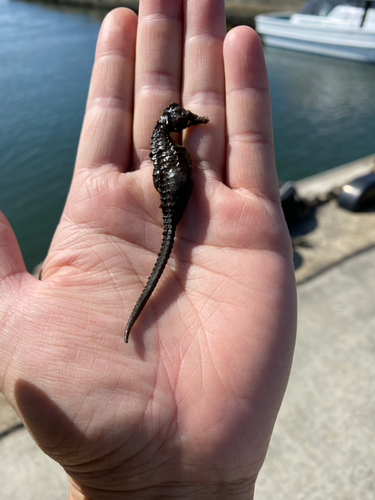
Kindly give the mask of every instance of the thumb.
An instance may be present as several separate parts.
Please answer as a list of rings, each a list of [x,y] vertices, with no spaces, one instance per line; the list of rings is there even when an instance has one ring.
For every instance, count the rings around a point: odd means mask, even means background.
[[[9,222],[1,210],[0,213],[0,283],[7,278],[18,274],[26,272],[26,269],[18,242],[13,230]]]

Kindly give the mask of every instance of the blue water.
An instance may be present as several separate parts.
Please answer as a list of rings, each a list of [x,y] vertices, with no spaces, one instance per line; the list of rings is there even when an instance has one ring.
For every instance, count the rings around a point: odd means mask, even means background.
[[[92,10],[80,10],[14,1],[0,0],[0,205],[15,229],[29,271],[44,258],[62,210],[71,179],[94,55],[96,40],[103,14]],[[265,52],[271,87],[276,156],[279,177],[285,180],[301,178],[375,152],[375,66],[266,48]]]
[[[375,65],[265,47],[265,52],[271,90],[276,162],[280,178],[295,180],[326,170],[371,154],[375,153]]]
[[[78,13],[29,3],[0,1],[0,201],[0,207],[7,216],[16,232],[27,266],[30,270],[44,258],[62,210],[71,179],[94,55],[95,44],[101,21],[87,13]]]

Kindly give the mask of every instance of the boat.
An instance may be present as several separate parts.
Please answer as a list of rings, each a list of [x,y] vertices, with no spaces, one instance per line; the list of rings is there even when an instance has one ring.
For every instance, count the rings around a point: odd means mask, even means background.
[[[265,45],[334,57],[375,63],[375,1],[354,0],[345,2],[337,0],[308,0],[298,12],[273,12],[259,15],[255,17],[256,29],[260,35]]]

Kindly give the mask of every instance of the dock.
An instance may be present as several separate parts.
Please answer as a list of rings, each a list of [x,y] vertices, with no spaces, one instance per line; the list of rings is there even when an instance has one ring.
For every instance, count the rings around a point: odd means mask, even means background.
[[[375,401],[374,394],[375,372],[375,307],[375,210],[359,213],[348,212],[338,206],[333,198],[316,207],[311,217],[298,227],[293,235],[298,299],[298,335],[292,372],[285,398],[275,428],[266,460],[257,482],[255,500],[347,500],[375,498]],[[54,500],[67,500],[68,483],[64,470],[39,450],[4,397],[0,395],[0,454],[2,461],[0,473],[1,500],[21,500],[39,498]],[[312,200],[328,193],[352,179],[373,171],[375,166],[375,154],[360,160],[296,182],[295,186],[299,196]]]
[[[373,211],[355,213],[340,208],[334,198],[327,202],[317,207],[311,218],[294,228],[291,232],[295,243],[294,247],[295,257],[296,279],[297,283],[301,283],[339,264],[357,253],[375,245],[375,215]],[[301,180],[294,183],[297,193],[302,199],[311,200],[336,190],[348,182],[375,170],[375,155],[371,155],[364,158]]]

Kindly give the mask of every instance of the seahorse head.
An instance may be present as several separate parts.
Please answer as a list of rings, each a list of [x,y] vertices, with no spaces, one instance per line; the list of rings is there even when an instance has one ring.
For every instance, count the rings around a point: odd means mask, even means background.
[[[206,123],[209,121],[208,116],[200,117],[191,112],[192,111],[187,110],[180,105],[173,102],[166,108],[162,117],[166,124],[170,132],[180,132],[184,129],[189,127],[193,125],[197,125],[202,123]]]

